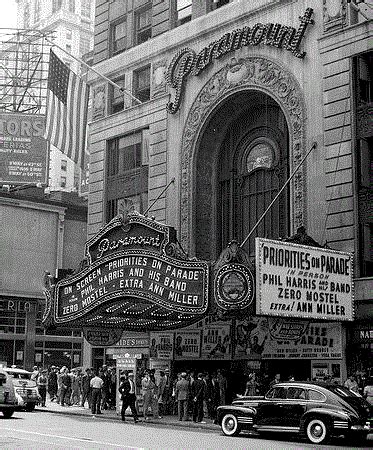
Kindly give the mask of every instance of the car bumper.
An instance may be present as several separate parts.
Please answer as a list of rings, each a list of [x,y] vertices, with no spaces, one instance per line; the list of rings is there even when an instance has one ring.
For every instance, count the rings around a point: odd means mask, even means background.
[[[373,428],[371,427],[369,423],[368,423],[364,425],[352,425],[350,429],[352,430],[350,431],[361,431],[369,433],[373,432]]]

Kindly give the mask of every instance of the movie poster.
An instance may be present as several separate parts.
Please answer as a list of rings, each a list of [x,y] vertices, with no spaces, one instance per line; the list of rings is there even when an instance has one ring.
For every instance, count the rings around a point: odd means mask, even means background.
[[[236,342],[235,355],[236,359],[342,359],[342,339],[341,324],[334,322],[312,322],[305,320],[298,320],[281,318],[251,317],[245,320],[237,321],[236,326]]]
[[[181,331],[175,332],[174,360],[195,359],[200,357],[201,336],[201,332],[196,330],[196,331],[191,330],[189,331]]]
[[[209,325],[205,325],[202,332],[202,336],[201,355],[202,359],[230,359],[231,357],[232,346],[231,341],[231,329],[230,325],[225,322],[217,322]]]
[[[150,334],[150,355],[149,353],[150,358],[162,359],[171,360],[173,356],[173,352],[174,332],[155,332]]]

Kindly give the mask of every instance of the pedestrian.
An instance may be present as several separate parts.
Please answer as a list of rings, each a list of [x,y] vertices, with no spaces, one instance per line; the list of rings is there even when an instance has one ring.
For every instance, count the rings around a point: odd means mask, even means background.
[[[218,381],[216,373],[213,373],[211,381],[211,413],[214,424],[217,424],[217,408],[220,404],[220,390]]]
[[[93,378],[92,379],[91,378],[90,385],[92,389],[92,399],[91,408],[92,414],[93,416],[97,414],[102,414],[101,409],[101,399],[102,401],[101,394],[103,385],[103,381],[101,377],[96,374],[95,374]]]
[[[282,374],[277,373],[272,381],[270,382],[269,387],[271,388],[275,385],[279,383],[280,383],[281,375]]]
[[[122,404],[121,411],[121,415],[122,421],[125,421],[125,412],[129,405],[131,410],[135,424],[139,421],[135,403],[136,401],[136,388],[135,383],[133,378],[134,376],[133,372],[129,372],[127,376],[123,375],[120,378],[120,385],[118,389],[121,395]]]
[[[180,380],[177,381],[175,388],[175,397],[178,403],[178,409],[179,421],[188,421],[188,407],[189,387],[189,383],[186,378],[188,377],[185,371],[180,374]]]
[[[109,405],[110,409],[115,409],[116,403],[116,388],[117,384],[116,375],[116,371],[115,367],[111,367],[109,370],[110,379],[109,390]]]
[[[101,408],[105,410],[108,409],[108,405],[110,392],[110,384],[111,380],[110,374],[109,374],[107,365],[103,365],[102,368],[100,375],[103,381],[102,393]]]
[[[90,386],[90,382],[93,377],[92,373],[90,368],[87,368],[81,378],[80,382],[82,395],[81,402],[81,407],[85,407],[86,400],[88,402],[88,406],[91,410],[91,393],[92,391]]]
[[[161,418],[164,414],[165,397],[166,385],[166,379],[165,372],[161,370],[160,373],[158,388],[158,409],[159,415]]]
[[[156,416],[154,409],[154,397],[155,385],[153,381],[151,380],[149,371],[145,371],[145,374],[142,380],[142,386],[143,404],[143,408],[144,418],[146,422],[148,420],[149,406],[151,409],[153,417],[157,417]]]
[[[212,419],[213,414],[212,409],[212,397],[213,393],[212,378],[209,373],[206,373],[204,379],[206,392],[205,390],[205,396],[206,408],[208,417]]]
[[[57,370],[55,366],[51,366],[51,369],[48,378],[48,391],[50,398],[51,402],[52,402],[56,399],[57,395],[58,388],[57,379]]]
[[[30,378],[32,380],[36,382],[37,382],[37,379],[40,374],[41,370],[39,370],[38,366],[33,366],[33,370],[31,375]]]
[[[80,393],[81,395],[80,388],[80,378],[77,370],[73,369],[71,375],[71,404],[74,405],[79,405],[80,401]]]
[[[256,396],[257,394],[259,384],[258,383],[256,380],[256,374],[254,373],[249,374],[249,375],[244,394],[244,396]]]
[[[64,367],[61,379],[61,383],[60,400],[61,406],[66,406],[64,405],[70,406],[71,383],[71,378],[67,367]]]
[[[203,374],[199,373],[196,380],[194,381],[193,388],[193,399],[194,403],[193,414],[193,421],[200,423],[207,423],[203,421],[203,403],[205,395],[205,384],[203,380]]]
[[[217,377],[219,385],[220,393],[220,404],[225,406],[226,402],[227,381],[227,380],[223,372],[219,369],[217,371]]]
[[[347,379],[344,385],[346,388],[356,393],[360,392],[359,391],[359,387],[358,384],[354,375],[350,375]]]
[[[373,405],[373,377],[372,377],[368,379],[365,386],[363,390],[363,395],[366,399],[369,404],[372,405]]]
[[[46,407],[46,401],[47,387],[48,383],[47,370],[43,369],[40,375],[37,379],[37,385],[39,394],[41,398],[41,405],[42,407]]]
[[[64,366],[60,368],[62,369],[57,370],[57,387],[58,385],[57,394],[57,404],[60,404],[61,400],[61,394],[62,382],[62,378],[64,374],[65,366]]]

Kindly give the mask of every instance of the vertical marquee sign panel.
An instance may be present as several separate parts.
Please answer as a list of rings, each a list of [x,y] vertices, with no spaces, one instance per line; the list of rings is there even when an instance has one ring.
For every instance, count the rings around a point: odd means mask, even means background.
[[[256,238],[257,315],[281,316],[299,318],[347,321],[353,320],[353,259],[351,254],[323,248],[319,248],[295,244],[287,242]]]

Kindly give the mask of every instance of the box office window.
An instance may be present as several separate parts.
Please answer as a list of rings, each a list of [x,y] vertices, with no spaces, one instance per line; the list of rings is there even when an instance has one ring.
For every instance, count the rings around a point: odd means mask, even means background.
[[[127,47],[127,22],[126,17],[120,21],[111,25],[111,51],[113,55],[123,52]]]
[[[150,98],[150,66],[148,66],[133,72],[133,95],[142,102],[148,101]]]
[[[149,40],[152,36],[152,12],[151,3],[145,7],[135,12],[135,43],[140,44]]]

